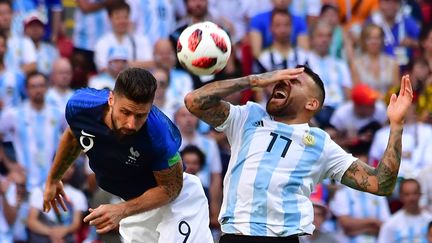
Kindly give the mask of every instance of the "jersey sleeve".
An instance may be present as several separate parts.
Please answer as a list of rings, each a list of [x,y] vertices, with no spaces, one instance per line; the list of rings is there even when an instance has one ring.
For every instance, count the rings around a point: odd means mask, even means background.
[[[148,118],[148,129],[150,136],[152,140],[154,151],[156,155],[155,161],[153,162],[152,167],[154,171],[164,170],[181,161],[179,150],[181,143],[181,137],[180,133],[178,129],[171,120],[158,109],[154,107],[151,113]]]
[[[357,160],[357,158],[348,153],[332,140],[329,135],[327,135],[326,142],[324,149],[324,153],[323,162],[325,167],[324,170],[324,176],[330,178],[334,179],[337,181],[341,181],[342,177],[347,169],[350,167],[353,162]]]
[[[237,106],[230,104],[230,107],[229,114],[226,120],[219,126],[214,129],[219,132],[224,132],[229,140],[231,140],[236,133],[238,133],[245,122],[249,113],[249,103],[248,104],[244,106]]]
[[[87,115],[94,115],[92,112],[93,108],[107,103],[108,96],[110,91],[108,90],[99,90],[88,88],[83,88],[85,89],[80,89],[76,91],[68,101],[66,106],[65,113],[65,117],[68,124],[72,127],[78,116],[84,113]]]

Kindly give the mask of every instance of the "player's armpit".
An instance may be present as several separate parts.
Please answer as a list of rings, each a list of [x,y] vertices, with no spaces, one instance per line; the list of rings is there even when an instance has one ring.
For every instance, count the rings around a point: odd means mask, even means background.
[[[167,169],[159,171],[155,171],[154,174],[157,183],[159,187],[162,187],[170,199],[170,201],[174,200],[179,194],[182,188],[183,184],[183,169],[181,161],[179,161]]]

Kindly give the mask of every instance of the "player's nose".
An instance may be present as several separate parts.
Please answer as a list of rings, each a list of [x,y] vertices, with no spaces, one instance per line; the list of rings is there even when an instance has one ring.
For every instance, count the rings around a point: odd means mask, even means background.
[[[136,121],[134,117],[135,116],[129,116],[126,125],[127,130],[128,129],[135,130],[136,128]]]

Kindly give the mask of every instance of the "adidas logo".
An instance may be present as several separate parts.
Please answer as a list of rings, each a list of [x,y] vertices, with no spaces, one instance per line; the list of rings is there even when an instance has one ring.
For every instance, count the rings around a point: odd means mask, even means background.
[[[262,120],[258,121],[257,121],[253,123],[253,126],[258,127],[264,127],[264,124]]]

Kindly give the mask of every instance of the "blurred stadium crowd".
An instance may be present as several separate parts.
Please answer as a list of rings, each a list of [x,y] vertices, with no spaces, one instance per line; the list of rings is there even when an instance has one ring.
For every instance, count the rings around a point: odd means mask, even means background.
[[[389,132],[386,119],[386,104],[392,92],[397,94],[400,77],[408,73],[414,87],[414,100],[403,131],[401,165],[397,187],[393,195],[387,198],[356,191],[329,180],[317,186],[313,194],[316,231],[314,235],[302,237],[302,242],[380,242],[432,242],[432,141],[432,63],[432,1],[428,0],[109,0],[0,0],[0,180],[0,243],[21,242],[120,242],[117,231],[102,236],[81,221],[88,208],[105,203],[117,203],[120,199],[97,188],[94,175],[84,154],[70,169],[64,179],[69,211],[59,216],[42,213],[43,187],[60,136],[65,127],[64,110],[68,99],[76,89],[84,87],[113,89],[117,74],[128,67],[143,67],[151,70],[158,82],[154,104],[176,123],[182,134],[181,154],[188,173],[199,175],[209,200],[211,226],[216,243],[220,234],[217,218],[221,202],[223,177],[230,155],[230,147],[224,135],[215,131],[194,116],[184,107],[183,97],[189,92],[211,81],[294,67],[298,64],[306,64],[319,74],[325,84],[326,96],[323,108],[311,124],[327,131],[338,144],[356,156],[376,166],[385,151]],[[188,25],[205,20],[218,24],[230,34],[233,51],[226,68],[216,75],[196,76],[183,69],[177,62],[175,49],[178,36]],[[252,100],[265,106],[273,88],[246,90],[226,98],[233,104],[242,104]]]

